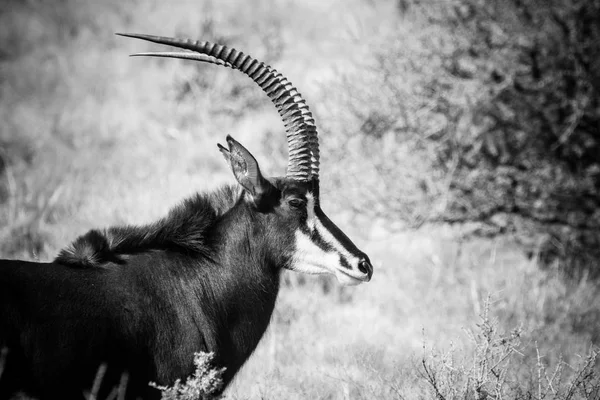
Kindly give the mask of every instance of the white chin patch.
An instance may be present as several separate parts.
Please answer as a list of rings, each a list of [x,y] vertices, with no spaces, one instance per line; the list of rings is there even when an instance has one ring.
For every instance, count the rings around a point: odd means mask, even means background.
[[[296,234],[296,251],[292,259],[291,269],[295,271],[310,274],[323,274],[327,273],[335,275],[339,283],[344,286],[349,286],[361,284],[363,282],[343,272],[344,268],[340,263],[340,257],[338,253],[334,252],[327,252],[312,242],[308,236],[299,231]]]
[[[330,273],[335,274],[336,268],[336,264],[339,264],[339,257],[337,254],[330,252],[326,252],[312,242],[307,235],[297,230],[296,235],[296,250],[292,260],[292,264],[291,269],[300,272],[311,274],[317,274]]]
[[[338,281],[342,286],[355,286],[360,284],[364,282],[362,281],[354,278],[341,272],[338,272],[335,274]]]

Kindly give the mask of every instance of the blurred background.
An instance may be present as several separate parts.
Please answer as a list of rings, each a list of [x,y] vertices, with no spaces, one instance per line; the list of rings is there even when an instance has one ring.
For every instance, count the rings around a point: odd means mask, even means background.
[[[343,289],[333,279],[286,273],[271,328],[226,395],[231,399],[514,398],[600,398],[596,351],[600,336],[600,0],[448,0],[260,0],[249,2],[229,0],[105,0],[5,0],[0,3],[0,257],[47,260],[88,229],[123,224],[143,224],[162,216],[186,196],[235,181],[216,146],[229,133],[250,149],[267,175],[283,175],[287,157],[283,126],[271,102],[249,78],[229,69],[186,61],[127,57],[130,53],[164,48],[117,36],[114,32],[133,32],[207,40],[235,47],[269,64],[286,75],[305,97],[317,121],[321,140],[323,209],[371,258],[376,269],[372,283]]]

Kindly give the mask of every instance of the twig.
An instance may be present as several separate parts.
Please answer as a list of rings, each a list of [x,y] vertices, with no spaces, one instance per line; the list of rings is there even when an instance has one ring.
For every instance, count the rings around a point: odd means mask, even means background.
[[[541,400],[543,399],[542,392],[542,372],[544,369],[543,363],[542,363],[538,345],[537,341],[535,341],[535,345],[537,361],[537,365],[538,385],[538,399]]]
[[[438,388],[437,380],[436,379],[435,374],[427,365],[425,358],[423,358],[422,361],[422,365],[424,370],[426,374],[426,378],[435,391],[437,399],[440,400],[445,400],[445,398]]]

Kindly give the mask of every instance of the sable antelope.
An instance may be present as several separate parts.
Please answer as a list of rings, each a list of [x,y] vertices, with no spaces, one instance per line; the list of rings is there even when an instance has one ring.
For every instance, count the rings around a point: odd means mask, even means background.
[[[331,273],[343,284],[357,284],[371,280],[373,269],[369,259],[322,211],[319,202],[319,153],[316,126],[305,101],[289,81],[274,69],[234,49],[211,43],[135,34],[121,35],[186,49],[190,51],[135,54],[187,59],[227,66],[247,74],[263,89],[275,105],[286,127],[289,159],[285,177],[265,178],[256,160],[246,148],[228,135],[226,147],[217,145],[240,185],[227,186],[210,193],[198,194],[171,210],[165,218],[145,226],[128,226],[89,231],[60,252],[54,262],[44,263],[9,260],[0,260],[0,342],[9,352],[0,381],[0,398],[6,398],[17,389],[42,398],[80,398],[91,386],[98,366],[103,363],[109,367],[103,381],[107,387],[114,385],[125,370],[129,375],[127,397],[157,397],[161,393],[147,385],[150,380],[166,386],[193,373],[193,352],[215,352],[215,366],[226,367],[225,386],[253,352],[269,323],[279,289],[280,273],[283,268],[311,274]]]

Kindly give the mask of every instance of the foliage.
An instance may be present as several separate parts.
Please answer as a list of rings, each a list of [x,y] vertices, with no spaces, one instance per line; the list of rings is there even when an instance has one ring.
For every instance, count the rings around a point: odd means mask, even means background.
[[[598,352],[593,347],[577,366],[572,366],[560,359],[552,368],[545,362],[535,341],[535,357],[527,357],[522,341],[523,333],[522,328],[516,328],[507,334],[499,331],[498,322],[491,319],[489,313],[490,301],[488,297],[481,315],[481,320],[475,332],[468,332],[475,347],[472,358],[461,357],[453,347],[446,353],[432,351],[422,357],[421,376],[428,385],[431,397],[440,400],[465,399],[529,399],[533,400],[552,399],[558,400],[575,399],[597,399],[600,394],[600,375],[597,368]],[[523,369],[528,369],[531,379],[523,379]]]
[[[395,215],[414,227],[426,222],[470,223],[477,233],[489,234],[516,233],[531,253],[541,252],[541,261],[567,260],[569,275],[599,274],[595,261],[600,257],[600,101],[600,1],[558,0],[549,1],[515,0],[500,3],[475,0],[460,0],[451,2],[414,2],[412,8],[402,1],[403,18],[421,21],[416,32],[407,32],[401,25],[394,26],[382,41],[383,45],[358,73],[352,73],[342,82],[341,91],[345,87],[347,106],[353,117],[345,127],[354,136],[341,150],[353,154],[368,154],[369,161],[343,172],[359,179],[352,202],[360,201],[360,209],[381,216]],[[368,87],[378,87],[376,93],[363,91]]]
[[[181,383],[180,379],[176,380],[173,386],[161,386],[151,383],[150,385],[158,389],[162,392],[161,400],[177,400],[218,399],[223,385],[222,376],[226,368],[215,368],[212,364],[214,357],[214,353],[206,353],[200,352],[194,354],[194,363],[196,370],[191,376],[186,379],[185,383]]]
[[[467,0],[460,2],[449,22],[458,39],[454,53],[446,60],[445,71],[456,78],[477,80],[482,90],[474,101],[468,117],[472,129],[468,135],[449,134],[447,141],[441,141],[440,162],[446,166],[452,164],[456,175],[450,187],[458,201],[450,202],[445,218],[454,221],[475,220],[491,222],[500,230],[514,229],[516,218],[532,224],[528,231],[540,230],[548,233],[542,251],[543,260],[567,259],[571,262],[569,273],[581,273],[599,258],[597,232],[600,228],[600,99],[600,1],[558,0],[554,1],[516,0],[500,4]]]

